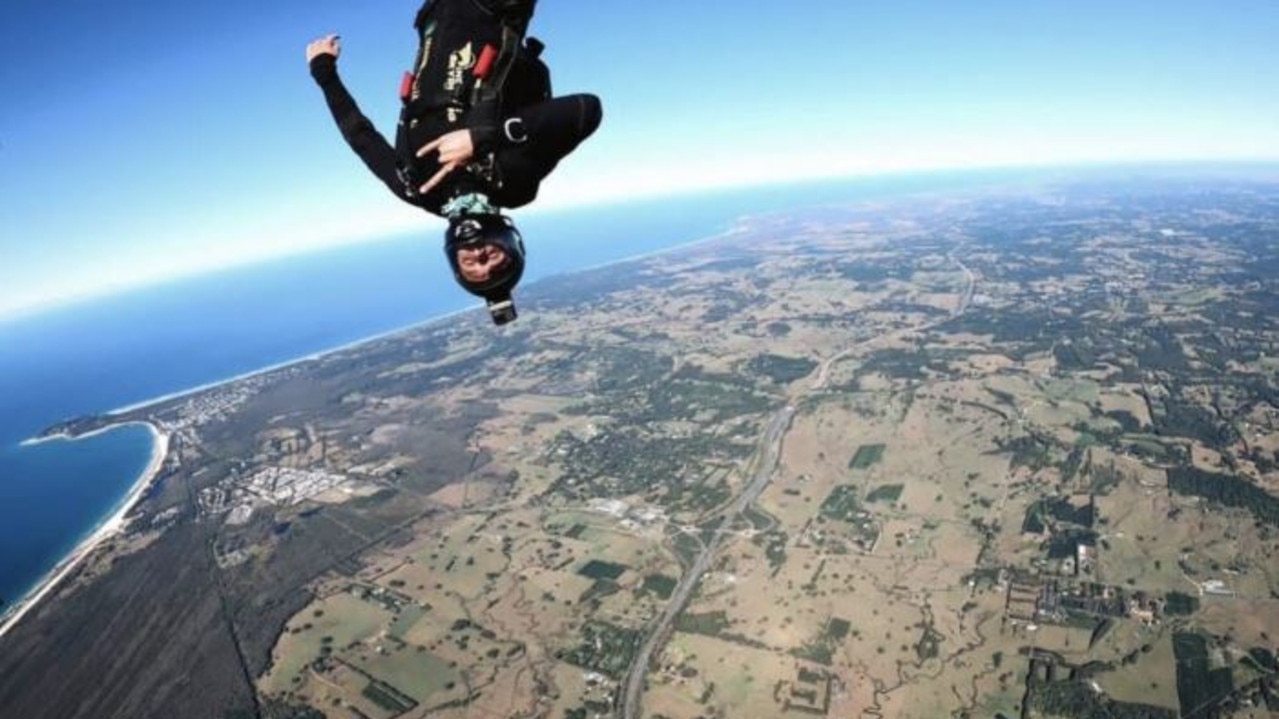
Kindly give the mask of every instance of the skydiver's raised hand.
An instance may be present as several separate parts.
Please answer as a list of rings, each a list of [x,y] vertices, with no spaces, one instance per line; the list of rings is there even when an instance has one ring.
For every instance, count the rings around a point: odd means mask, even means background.
[[[469,129],[460,129],[445,134],[419,149],[416,154],[419,158],[425,156],[434,151],[438,150],[441,169],[429,180],[419,188],[419,192],[426,194],[441,182],[454,170],[465,165],[472,159],[474,152],[473,140]]]
[[[309,65],[316,57],[323,55],[331,55],[336,59],[341,55],[340,35],[332,34],[317,39],[308,44],[306,50],[306,58]]]

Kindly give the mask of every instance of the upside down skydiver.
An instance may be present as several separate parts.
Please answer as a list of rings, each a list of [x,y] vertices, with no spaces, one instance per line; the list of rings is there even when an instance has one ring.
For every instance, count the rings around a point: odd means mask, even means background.
[[[602,115],[599,98],[585,93],[552,98],[549,70],[539,57],[544,45],[525,34],[537,0],[426,0],[413,23],[420,42],[413,71],[405,74],[401,88],[402,107],[394,148],[364,116],[336,73],[341,50],[338,35],[325,36],[307,45],[307,61],[345,140],[372,172],[400,199],[449,220],[444,249],[457,282],[464,290],[485,299],[494,322],[501,326],[517,317],[511,294],[525,269],[524,243],[513,222],[499,209],[524,207],[536,198],[540,182],[599,125]]]

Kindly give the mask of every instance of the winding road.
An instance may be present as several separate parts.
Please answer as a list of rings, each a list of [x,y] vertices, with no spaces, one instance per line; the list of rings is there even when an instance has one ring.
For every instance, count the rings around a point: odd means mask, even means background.
[[[646,674],[654,656],[664,643],[677,618],[684,610],[692,594],[710,565],[722,541],[746,509],[756,501],[771,481],[780,459],[783,439],[795,415],[798,400],[823,389],[829,380],[831,367],[857,350],[886,336],[878,335],[859,342],[824,360],[818,369],[815,381],[784,407],[772,415],[762,436],[750,471],[751,479],[746,488],[728,505],[714,534],[688,570],[684,572],[663,613],[652,623],[621,684],[622,694],[617,705],[622,719],[638,719]],[[966,283],[959,303],[947,318],[909,330],[913,332],[925,331],[964,314],[970,305],[975,292],[976,274],[956,257],[958,247],[947,255],[965,273]],[[898,334],[899,329],[885,334]]]

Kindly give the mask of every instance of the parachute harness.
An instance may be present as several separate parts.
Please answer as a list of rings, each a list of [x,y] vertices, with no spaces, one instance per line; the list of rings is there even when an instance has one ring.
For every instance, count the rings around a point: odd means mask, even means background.
[[[544,46],[534,38],[524,47],[527,28],[536,0],[475,0],[480,9],[501,24],[499,44],[484,44],[470,71],[473,81],[468,92],[464,81],[433,92],[422,93],[416,82],[427,60],[437,26],[431,12],[438,0],[425,0],[414,22],[421,39],[415,73],[405,73],[400,90],[404,116],[413,117],[412,124],[425,114],[443,110],[465,118],[464,127],[471,130],[476,156],[462,168],[473,179],[492,189],[502,189],[503,181],[496,159],[496,144],[502,132],[515,144],[527,140],[526,134],[516,135],[512,124],[501,124],[500,110],[504,88],[520,53],[527,52],[536,59]],[[450,218],[455,214],[446,208],[454,205],[456,198],[445,206],[445,212]],[[414,194],[409,182],[408,195]],[[466,212],[467,204],[459,212]]]

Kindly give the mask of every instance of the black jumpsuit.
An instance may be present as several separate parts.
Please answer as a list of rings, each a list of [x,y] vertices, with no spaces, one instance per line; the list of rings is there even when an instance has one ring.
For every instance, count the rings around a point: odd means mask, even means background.
[[[321,88],[330,110],[346,141],[369,169],[399,198],[434,214],[443,215],[443,206],[459,193],[473,191],[484,192],[500,208],[517,208],[535,200],[540,183],[560,161],[596,130],[603,114],[597,96],[578,94],[501,107],[502,121],[493,139],[493,156],[498,182],[484,181],[460,167],[429,193],[419,194],[416,187],[434,174],[440,166],[436,157],[415,158],[414,151],[440,134],[423,136],[407,129],[429,119],[422,127],[441,128],[441,118],[412,117],[407,102],[400,121],[396,147],[392,147],[368,118],[364,116],[338,76],[335,56],[324,54],[311,61],[311,74]],[[441,55],[426,62],[443,63],[447,59]],[[520,98],[519,87],[505,96]],[[446,9],[451,0],[435,0]]]

